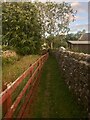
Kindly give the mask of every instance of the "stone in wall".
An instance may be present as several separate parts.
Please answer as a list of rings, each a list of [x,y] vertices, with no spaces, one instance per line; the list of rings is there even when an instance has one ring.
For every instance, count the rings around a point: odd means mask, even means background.
[[[90,88],[89,90],[90,86],[89,81],[90,75],[89,70],[90,72],[90,55],[88,54],[73,52],[64,50],[66,49],[61,48],[59,51],[55,52],[56,57],[59,64],[60,69],[62,73],[62,76],[64,76],[64,79],[66,83],[67,84],[69,89],[73,91],[72,92],[76,97],[79,103],[82,104],[85,109],[89,112],[90,112],[89,103],[90,105],[89,99],[90,101],[89,97],[90,99]]]

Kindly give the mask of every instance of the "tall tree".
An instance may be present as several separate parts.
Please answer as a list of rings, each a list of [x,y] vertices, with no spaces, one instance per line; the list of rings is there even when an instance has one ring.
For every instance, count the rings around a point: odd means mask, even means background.
[[[44,37],[44,38],[49,35],[50,36],[60,35],[62,32],[63,34],[69,32],[70,28],[69,30],[69,26],[68,28],[70,22],[75,20],[75,17],[74,17],[76,13],[77,12],[73,10],[70,4],[63,2],[63,3],[47,2],[45,3],[37,2],[35,3],[39,10],[39,14],[41,19],[42,27],[42,37]],[[52,45],[52,42],[51,43]]]
[[[3,44],[7,44],[7,45],[15,47],[15,48],[23,54],[27,54],[37,52],[40,47],[41,31],[41,24],[38,14],[38,10],[35,6],[35,4],[30,2],[29,3],[25,2],[27,3],[15,2],[11,2],[13,3],[3,3],[2,6],[2,20],[3,28],[2,26],[3,36]]]

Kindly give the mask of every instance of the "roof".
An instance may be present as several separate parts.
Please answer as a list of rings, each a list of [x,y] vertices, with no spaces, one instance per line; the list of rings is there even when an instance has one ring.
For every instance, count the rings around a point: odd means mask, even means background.
[[[90,33],[84,33],[79,39],[79,41],[90,41]]]
[[[68,43],[75,44],[82,44],[80,45],[85,44],[90,44],[90,41],[67,41]]]

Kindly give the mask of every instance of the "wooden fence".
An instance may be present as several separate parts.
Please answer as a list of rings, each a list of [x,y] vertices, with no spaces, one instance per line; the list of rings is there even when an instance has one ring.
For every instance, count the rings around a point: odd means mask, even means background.
[[[24,112],[28,102],[32,97],[35,89],[39,82],[40,72],[41,74],[41,68],[42,68],[44,63],[47,59],[48,57],[48,53],[42,56],[33,64],[17,79],[10,85],[7,88],[7,89],[0,94],[0,104],[2,107],[2,113],[3,118],[13,118],[15,117],[22,118]]]

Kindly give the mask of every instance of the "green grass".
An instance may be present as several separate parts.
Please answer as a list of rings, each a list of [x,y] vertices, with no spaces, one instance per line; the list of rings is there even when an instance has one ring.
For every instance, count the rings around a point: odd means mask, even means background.
[[[12,64],[12,62],[8,64],[8,63],[4,65],[3,64],[2,73],[2,82],[7,82],[7,83],[15,81],[30,65],[31,64],[35,62],[40,56],[38,55],[28,55],[30,56],[26,56],[22,57],[16,61]]]
[[[8,82],[6,83],[12,82],[18,78],[26,69],[27,71],[27,68],[37,60],[40,56],[38,55],[28,55],[30,56],[25,56],[20,58],[18,61],[14,61],[13,65],[12,62],[6,64],[6,62],[3,66],[3,72],[2,70],[3,74],[2,79],[3,77],[3,82]],[[16,89],[12,94],[12,100],[13,104],[14,102],[18,96],[25,86],[28,81],[30,77],[30,75],[28,75],[19,85]],[[17,108],[14,113],[13,117],[16,117],[18,113],[21,108],[22,105],[25,101],[25,97],[27,92],[28,94],[28,90],[27,90],[23,98],[23,100],[22,98]],[[4,111],[3,113],[3,117],[5,115]],[[29,90],[31,87],[32,86],[29,86]]]
[[[45,63],[42,74],[40,81],[40,83],[37,94],[35,97],[34,103],[31,106],[31,108],[28,104],[29,107],[26,110],[26,112],[29,114],[25,117],[30,118],[71,118],[73,120],[73,118],[84,118],[88,115],[87,114],[82,107],[77,104],[76,100],[72,94],[69,90],[67,86],[61,76],[60,73],[58,66],[58,65],[55,58],[51,56],[50,56],[47,62]]]

